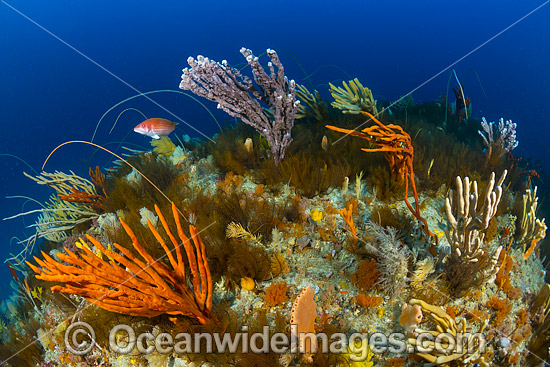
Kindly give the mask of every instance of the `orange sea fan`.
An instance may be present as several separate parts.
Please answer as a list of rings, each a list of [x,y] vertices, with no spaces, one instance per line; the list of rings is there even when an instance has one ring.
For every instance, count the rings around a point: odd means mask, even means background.
[[[315,292],[313,288],[308,285],[301,292],[296,299],[291,310],[291,317],[290,321],[291,325],[296,325],[295,329],[291,329],[291,336],[298,339],[300,353],[303,353],[302,358],[305,362],[310,363],[312,362],[312,356],[317,347],[317,340],[315,336],[307,335],[308,334],[315,333],[315,319],[317,315],[317,306],[314,300]]]
[[[121,224],[132,241],[133,248],[141,255],[143,261],[133,255],[128,249],[115,243],[113,245],[121,254],[110,250],[89,234],[85,237],[101,252],[98,256],[85,246],[81,246],[84,253],[78,255],[65,248],[66,254],[60,253],[56,256],[68,265],[58,262],[43,252],[44,261],[34,257],[40,267],[27,263],[37,273],[36,277],[42,280],[60,282],[65,284],[53,286],[52,291],[74,294],[84,297],[93,304],[110,311],[136,316],[154,317],[161,314],[182,315],[193,318],[203,324],[209,323],[212,306],[212,280],[205,253],[205,246],[194,226],[189,226],[192,241],[183,233],[177,207],[172,202],[172,211],[181,244],[176,240],[159,208],[155,204],[155,210],[175,249],[170,250],[161,236],[151,223],[147,221],[150,230],[164,250],[169,261],[170,267],[151,256],[140,244],[131,228],[120,218]],[[181,250],[183,244],[191,272],[190,282],[186,279],[185,266]]]

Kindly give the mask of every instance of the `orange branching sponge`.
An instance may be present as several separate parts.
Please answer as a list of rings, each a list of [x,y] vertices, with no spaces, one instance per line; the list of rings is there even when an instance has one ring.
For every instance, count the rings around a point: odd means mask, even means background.
[[[297,325],[291,329],[291,337],[299,340],[299,349],[300,353],[304,353],[302,357],[303,361],[311,364],[312,360],[312,354],[315,353],[317,346],[317,340],[315,335],[306,335],[311,333],[315,333],[315,322],[317,305],[314,300],[314,295],[315,293],[312,287],[308,285],[307,287],[303,289],[296,299],[291,310],[291,316],[290,321],[291,325]]]
[[[75,202],[93,206],[99,208],[104,209],[108,198],[105,188],[105,176],[100,170],[98,166],[96,166],[95,172],[90,166],[89,171],[89,175],[95,185],[103,191],[103,195],[96,195],[86,191],[74,188],[75,187],[71,188],[72,193],[67,195],[61,194],[57,194],[62,200],[70,202]]]
[[[520,289],[513,286],[510,280],[509,276],[514,264],[513,258],[506,253],[505,256],[497,273],[495,279],[495,283],[510,299],[515,300],[520,298],[522,294]]]
[[[511,309],[511,306],[508,300],[504,299],[499,299],[493,296],[487,304],[487,307],[492,308],[495,312],[494,326],[499,326],[509,313]]]
[[[96,195],[88,193],[84,191],[72,188],[72,193],[67,195],[59,194],[57,195],[64,201],[80,203],[93,206],[93,207],[102,208],[104,207],[104,202],[106,198],[100,195]]]
[[[386,159],[390,165],[391,170],[398,180],[405,182],[408,174],[410,173],[409,165],[412,166],[413,152],[410,135],[403,130],[400,126],[392,124],[384,125],[368,112],[361,112],[370,118],[376,125],[368,127],[360,131],[340,128],[330,125],[325,126],[330,129],[365,139],[371,143],[381,146],[380,148],[363,148],[362,150],[366,152],[385,152]]]
[[[445,308],[445,312],[454,320],[456,320],[457,315],[458,311],[458,306],[454,305],[447,305]]]
[[[95,170],[93,170],[90,166],[89,171],[89,175],[92,180],[92,181],[97,187],[101,188],[105,197],[107,197],[107,195],[105,189],[105,174],[104,174],[100,171],[99,166],[96,166]]]
[[[529,320],[529,314],[525,309],[521,309],[517,311],[516,316],[516,326],[517,328],[521,328],[527,324]]]
[[[340,209],[340,214],[344,221],[349,227],[350,232],[352,235],[352,241],[354,245],[357,244],[358,239],[357,236],[357,229],[355,226],[353,219],[353,202],[350,202],[347,208]]]
[[[414,151],[410,135],[403,130],[401,126],[392,124],[385,125],[376,119],[372,114],[362,111],[362,113],[368,116],[375,124],[360,131],[344,129],[330,125],[325,125],[329,129],[362,138],[373,144],[380,146],[380,148],[361,148],[366,152],[384,152],[392,172],[398,181],[405,183],[405,195],[404,199],[407,206],[411,212],[423,225],[423,229],[428,236],[432,238],[435,244],[430,250],[434,250],[438,243],[438,237],[429,230],[426,220],[421,216],[414,175],[413,164]],[[408,200],[409,180],[415,198],[414,209]]]
[[[508,246],[506,250],[501,251],[498,259],[499,269],[496,274],[494,282],[499,287],[498,290],[502,290],[510,299],[514,300],[519,299],[522,295],[520,289],[513,286],[510,280],[510,274],[512,270],[514,265],[514,261],[510,254],[510,250],[514,240],[512,237]]]
[[[286,282],[278,282],[272,284],[266,289],[265,294],[265,302],[271,307],[273,307],[284,303],[288,300],[287,293],[289,288]]]
[[[530,246],[526,253],[523,254],[524,261],[525,260],[527,260],[534,251],[538,243],[541,239],[545,237],[546,233],[546,229],[544,229],[544,231],[542,233],[542,237],[540,238],[535,238],[531,240]]]
[[[65,248],[66,254],[60,253],[56,256],[63,262],[58,262],[43,252],[44,261],[34,257],[40,267],[27,263],[37,274],[37,279],[65,283],[51,287],[52,291],[74,294],[85,298],[92,303],[109,311],[136,316],[153,317],[161,314],[189,316],[204,324],[209,323],[212,306],[212,280],[205,253],[205,246],[194,226],[189,226],[192,241],[183,233],[177,207],[172,202],[172,210],[177,229],[180,244],[170,230],[167,222],[156,204],[155,210],[175,249],[170,250],[161,236],[151,223],[147,221],[150,230],[164,250],[169,261],[170,267],[153,258],[140,244],[131,228],[120,218],[121,224],[132,241],[133,248],[141,255],[142,260],[136,257],[126,248],[115,243],[112,245],[123,255],[108,249],[92,236],[86,235],[87,239],[101,252],[98,257],[84,245],[82,249],[85,253],[78,255]],[[185,264],[182,254],[181,245],[183,245],[190,268],[190,280],[186,279]]]

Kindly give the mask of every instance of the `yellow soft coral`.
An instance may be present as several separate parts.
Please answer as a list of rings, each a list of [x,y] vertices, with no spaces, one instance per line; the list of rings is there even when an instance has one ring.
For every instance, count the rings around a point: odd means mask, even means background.
[[[251,291],[255,288],[255,283],[253,279],[249,277],[244,277],[242,278],[241,279],[241,287],[246,290]]]
[[[317,209],[312,209],[310,212],[310,216],[312,220],[318,223],[322,220],[324,215],[323,212]]]
[[[161,138],[157,140],[153,139],[151,142],[151,146],[156,147],[152,150],[159,155],[167,156],[171,156],[173,154],[176,147],[174,143],[166,136],[162,136]]]

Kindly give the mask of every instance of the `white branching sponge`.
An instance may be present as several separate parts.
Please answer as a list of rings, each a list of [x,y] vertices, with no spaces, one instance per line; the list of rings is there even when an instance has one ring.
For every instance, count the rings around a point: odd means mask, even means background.
[[[481,124],[483,131],[478,130],[479,135],[481,136],[486,147],[488,157],[498,158],[504,154],[510,152],[517,147],[519,143],[516,139],[516,130],[517,124],[509,120],[504,121],[503,117],[499,120],[498,125],[494,122],[488,122],[483,116]]]

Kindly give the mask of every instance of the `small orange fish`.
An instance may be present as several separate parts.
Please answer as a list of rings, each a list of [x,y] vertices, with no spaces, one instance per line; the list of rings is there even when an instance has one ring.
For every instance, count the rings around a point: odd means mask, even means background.
[[[175,126],[179,123],[174,123],[168,120],[161,118],[151,118],[144,121],[135,127],[134,130],[137,133],[148,136],[154,139],[160,139],[161,136],[166,136],[175,130]]]

